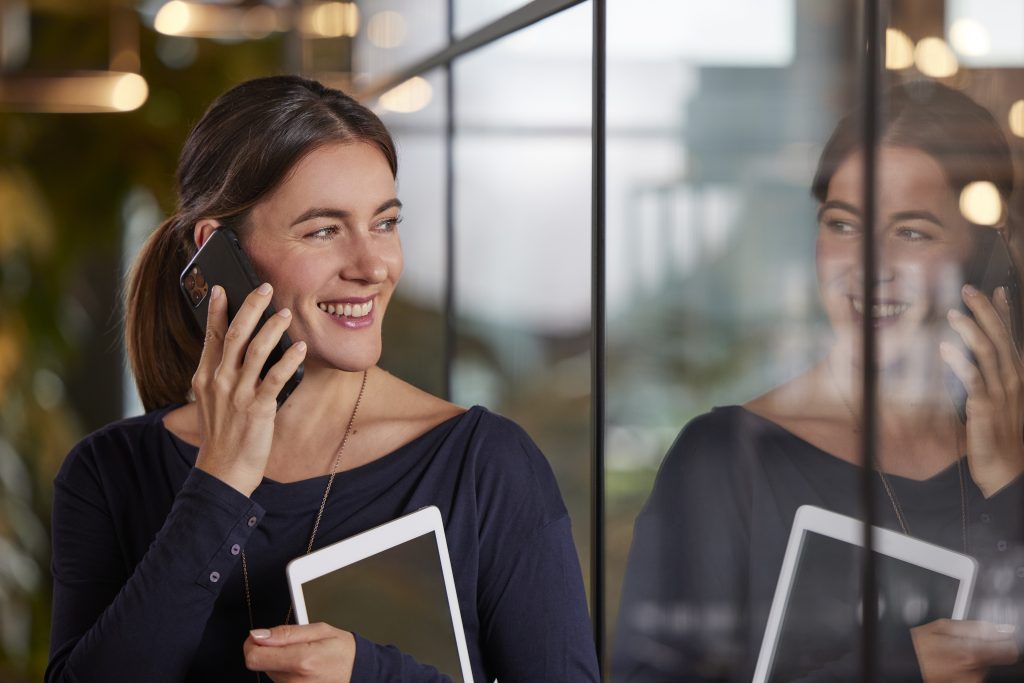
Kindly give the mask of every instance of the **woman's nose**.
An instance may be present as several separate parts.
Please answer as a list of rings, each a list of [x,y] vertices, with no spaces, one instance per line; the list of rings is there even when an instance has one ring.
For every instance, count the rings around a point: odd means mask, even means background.
[[[876,282],[890,282],[894,280],[896,270],[894,266],[892,257],[888,254],[886,250],[881,250],[876,261],[874,277]]]
[[[375,284],[384,281],[388,274],[387,262],[374,246],[372,240],[362,239],[344,246],[346,257],[340,273],[343,279],[359,281]]]
[[[896,277],[897,268],[893,257],[887,249],[882,249],[876,253],[876,257],[872,275],[874,283],[886,283],[894,281]],[[863,262],[859,262],[855,270],[858,283],[863,283],[863,277],[865,272]]]

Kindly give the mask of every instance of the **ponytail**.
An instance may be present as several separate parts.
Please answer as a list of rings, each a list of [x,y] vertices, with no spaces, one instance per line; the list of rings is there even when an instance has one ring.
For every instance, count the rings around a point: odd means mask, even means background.
[[[160,225],[144,244],[128,276],[125,292],[125,337],[127,354],[144,408],[148,411],[187,400],[193,375],[198,365],[203,343],[201,331],[180,291],[178,280],[180,274],[196,251],[188,225],[184,225],[177,215]]]

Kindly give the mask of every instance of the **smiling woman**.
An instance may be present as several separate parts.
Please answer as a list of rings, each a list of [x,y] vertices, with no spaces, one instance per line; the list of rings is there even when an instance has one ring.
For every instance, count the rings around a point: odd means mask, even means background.
[[[821,155],[812,190],[819,203],[816,260],[818,294],[833,336],[826,356],[797,377],[744,404],[717,408],[688,424],[666,456],[652,494],[637,522],[624,592],[614,666],[615,680],[749,681],[752,677],[796,509],[808,503],[854,517],[860,514],[862,332],[867,321],[877,330],[879,405],[876,493],[879,524],[977,558],[982,569],[969,620],[950,622],[926,588],[879,575],[879,681],[1019,680],[1017,632],[1024,612],[1024,530],[1019,513],[1024,497],[1024,370],[1013,322],[1020,312],[1006,244],[1015,225],[975,225],[961,214],[959,198],[971,182],[986,182],[997,188],[1004,208],[1014,185],[1010,149],[992,116],[966,96],[933,82],[893,88],[884,100],[877,157],[875,299],[864,301],[864,188],[860,115],[842,120]],[[799,612],[785,628],[798,635],[799,648],[776,653],[772,681],[844,681],[860,679],[860,597],[857,573],[819,556],[814,577],[801,579],[824,597]]]
[[[179,209],[147,241],[128,281],[126,334],[133,370],[148,414],[107,426],[73,448],[55,480],[53,520],[54,613],[47,680],[250,681],[264,675],[275,681],[447,681],[457,676],[360,636],[345,624],[293,625],[283,569],[288,560],[428,505],[437,505],[443,518],[474,680],[597,681],[597,666],[579,567],[566,511],[548,462],[521,428],[479,406],[466,409],[425,393],[376,367],[381,351],[381,323],[403,267],[394,144],[377,117],[349,97],[313,81],[284,75],[243,83],[215,101],[186,141],[178,172]],[[240,302],[232,320],[222,287],[211,287],[205,337],[178,287],[178,273],[212,234],[227,227],[235,232],[263,283]],[[260,369],[286,330],[294,343],[261,380]],[[303,380],[278,410],[275,397],[302,362]],[[260,328],[258,322],[271,305],[277,310]]]

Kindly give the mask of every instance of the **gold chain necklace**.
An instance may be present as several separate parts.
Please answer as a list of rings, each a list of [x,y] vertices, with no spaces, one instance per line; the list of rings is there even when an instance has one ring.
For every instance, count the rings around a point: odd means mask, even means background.
[[[956,436],[955,451],[955,460],[957,468],[960,489],[962,542],[964,554],[968,554],[967,513],[967,501],[965,481],[962,464],[959,430],[954,429]],[[911,535],[905,515],[892,487],[887,477],[881,467],[875,468],[881,480],[884,489],[890,501],[902,531],[907,536]],[[857,433],[862,433],[863,431],[860,419],[841,390],[832,368],[830,360],[826,358],[825,363],[834,388],[840,400],[852,418]]]
[[[352,430],[366,387],[368,371],[364,370],[358,395],[340,445],[336,454],[330,471],[330,475],[317,514],[305,554],[309,554],[312,550],[322,516],[344,451]],[[251,629],[255,629],[250,584],[248,576],[246,553],[243,549],[241,553],[242,570],[246,604],[248,612]],[[292,605],[290,605],[283,624],[288,624],[291,619],[292,611]],[[261,672],[256,672],[257,683],[261,680]]]

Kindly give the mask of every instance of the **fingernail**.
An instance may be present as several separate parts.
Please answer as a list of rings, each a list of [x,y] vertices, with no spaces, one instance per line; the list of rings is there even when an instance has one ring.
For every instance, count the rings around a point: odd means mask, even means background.
[[[969,284],[965,284],[963,287],[963,293],[969,296],[975,296],[978,292],[974,287]]]
[[[1009,303],[1008,293],[1008,289],[1004,285],[999,287],[1001,297],[1004,302]]]
[[[282,308],[278,313],[279,316],[286,319],[291,317],[291,311],[287,308]]]
[[[302,341],[300,341],[295,343],[296,348],[300,351],[305,351],[306,347],[306,343]]]
[[[963,313],[956,309],[950,309],[947,316],[950,320],[957,320],[964,317]]]
[[[211,300],[215,301],[220,299],[223,294],[223,288],[219,285],[214,285],[211,291]]]
[[[996,629],[998,632],[1008,634],[1016,632],[1017,628],[1014,624],[997,624]]]
[[[271,635],[270,630],[266,629],[254,629],[250,631],[251,636],[256,640],[263,640],[268,639]]]
[[[263,295],[269,294],[271,291],[271,285],[268,283],[262,283],[258,289],[258,292]]]

